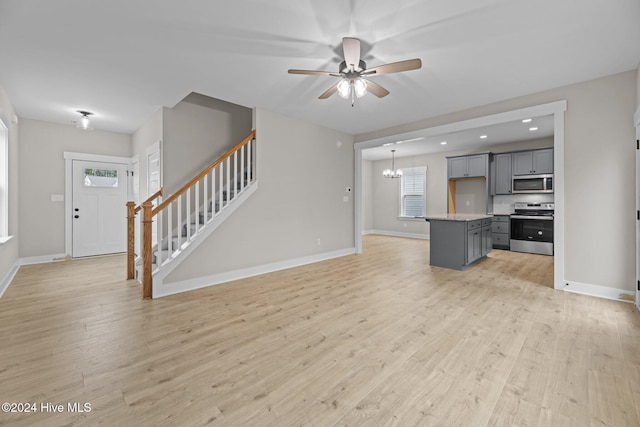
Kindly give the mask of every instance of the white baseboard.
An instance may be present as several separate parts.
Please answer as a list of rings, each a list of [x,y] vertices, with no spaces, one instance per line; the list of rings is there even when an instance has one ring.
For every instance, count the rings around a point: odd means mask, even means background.
[[[47,263],[60,261],[66,259],[66,254],[62,253],[58,254],[55,254],[39,256],[29,257],[24,257],[19,259],[20,265],[27,265]]]
[[[273,263],[222,273],[187,280],[178,282],[167,283],[163,283],[159,286],[154,283],[153,290],[153,298],[161,297],[206,287],[255,276],[277,271],[314,263],[344,256],[355,254],[355,248],[350,248],[320,254]]]
[[[4,293],[11,283],[18,271],[20,266],[20,262],[16,261],[12,267],[10,268],[8,272],[0,283],[0,299]]]
[[[634,291],[625,290],[625,289],[612,288],[599,285],[595,285],[569,281],[565,281],[565,285],[562,290],[569,292],[619,301],[633,303],[635,300],[635,295]]]
[[[391,236],[400,237],[412,238],[421,239],[426,239],[426,240],[430,239],[430,235],[426,234],[410,233],[406,233],[393,231],[377,230],[367,230],[363,231],[363,235],[370,234],[375,234]]]

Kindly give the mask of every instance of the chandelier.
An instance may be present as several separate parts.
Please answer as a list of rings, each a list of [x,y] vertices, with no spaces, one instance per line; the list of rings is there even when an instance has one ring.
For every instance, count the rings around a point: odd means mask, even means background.
[[[383,176],[386,178],[400,178],[402,175],[402,170],[395,170],[394,154],[396,150],[391,150],[392,154],[392,162],[391,169],[387,169],[383,171]]]

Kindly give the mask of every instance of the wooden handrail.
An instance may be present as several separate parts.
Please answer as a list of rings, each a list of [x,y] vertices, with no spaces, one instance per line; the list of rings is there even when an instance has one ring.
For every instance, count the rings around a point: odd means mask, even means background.
[[[135,213],[137,214],[141,209],[142,211],[142,205],[147,202],[152,202],[157,198],[163,195],[163,188],[160,188],[159,190],[135,208]]]
[[[209,173],[216,167],[245,145],[256,137],[256,132],[254,129],[244,140],[225,153],[224,155],[215,161],[203,170],[178,190],[153,209],[152,216],[154,216],[168,206],[197,182]]]

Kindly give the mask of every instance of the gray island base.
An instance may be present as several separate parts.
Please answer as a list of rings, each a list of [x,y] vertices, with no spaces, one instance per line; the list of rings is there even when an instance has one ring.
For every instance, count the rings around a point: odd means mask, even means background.
[[[484,214],[445,214],[425,217],[430,224],[430,265],[458,270],[463,270],[471,264],[487,255],[492,250],[491,228],[492,216]]]

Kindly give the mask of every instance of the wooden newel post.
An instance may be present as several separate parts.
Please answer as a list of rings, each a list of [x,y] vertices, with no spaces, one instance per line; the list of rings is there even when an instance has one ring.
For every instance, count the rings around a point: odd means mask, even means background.
[[[126,206],[127,206],[127,280],[135,278],[135,208],[135,202],[129,201]]]
[[[142,222],[142,267],[143,265],[142,281],[143,299],[148,299],[152,298],[152,225],[153,217],[152,212],[153,206],[150,201],[147,201],[142,204],[143,215]]]

